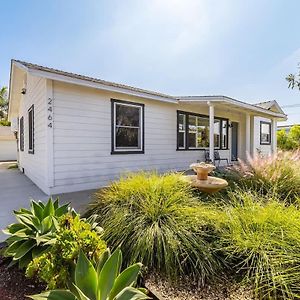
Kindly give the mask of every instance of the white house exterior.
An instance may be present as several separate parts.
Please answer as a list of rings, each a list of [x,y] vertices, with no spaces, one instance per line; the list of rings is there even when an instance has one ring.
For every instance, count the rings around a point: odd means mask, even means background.
[[[122,173],[141,170],[155,170],[162,172],[173,170],[186,170],[191,163],[204,158],[205,150],[209,151],[210,158],[214,160],[214,151],[218,150],[221,157],[230,160],[238,158],[246,159],[248,153],[253,156],[258,152],[268,155],[276,150],[276,121],[286,120],[286,116],[275,101],[268,109],[261,104],[253,105],[223,96],[198,96],[176,97],[48,68],[24,62],[13,60],[11,66],[9,106],[9,120],[18,120],[18,161],[20,169],[38,186],[47,194],[52,194],[90,189],[101,187],[118,178]]]
[[[0,162],[3,161],[15,161],[17,158],[17,146],[16,139],[14,135],[9,126],[0,126]]]

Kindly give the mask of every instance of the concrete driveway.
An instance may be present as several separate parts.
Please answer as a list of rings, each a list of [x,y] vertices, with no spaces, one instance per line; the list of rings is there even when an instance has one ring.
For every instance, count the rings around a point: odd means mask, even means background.
[[[16,210],[22,207],[28,207],[31,199],[47,201],[49,197],[44,193],[28,178],[17,169],[8,169],[8,166],[12,163],[6,163],[0,162],[0,230],[4,228],[15,221],[13,210]],[[71,202],[71,204],[77,211],[82,212],[90,200],[90,197],[95,190],[91,190],[87,191],[77,192],[57,195],[53,196],[54,197],[58,196],[60,199],[60,203],[64,203]],[[0,241],[3,241],[7,237],[0,231]]]

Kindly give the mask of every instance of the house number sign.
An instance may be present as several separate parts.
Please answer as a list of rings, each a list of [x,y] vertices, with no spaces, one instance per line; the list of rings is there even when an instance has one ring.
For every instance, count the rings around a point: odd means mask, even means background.
[[[52,98],[48,98],[47,107],[47,112],[48,126],[49,128],[53,128],[53,100]]]

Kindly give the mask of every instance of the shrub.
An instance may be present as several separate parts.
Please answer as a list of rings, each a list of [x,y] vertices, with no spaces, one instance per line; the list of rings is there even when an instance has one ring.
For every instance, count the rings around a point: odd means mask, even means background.
[[[13,257],[13,263],[19,262],[19,268],[24,268],[32,259],[40,254],[47,249],[49,243],[54,237],[58,227],[57,224],[57,219],[64,214],[68,212],[69,207],[68,203],[59,207],[58,198],[55,202],[50,198],[45,206],[40,200],[39,202],[31,201],[30,210],[22,208],[18,211],[13,211],[18,222],[8,226],[3,232],[11,236],[6,241],[8,246],[4,253],[5,256]]]
[[[0,126],[11,126],[11,122],[5,119],[1,120],[0,121]]]
[[[294,152],[279,152],[275,155],[266,157],[262,157],[258,156],[253,158],[249,158],[248,164],[241,162],[239,166],[235,167],[235,171],[240,177],[238,183],[247,189],[258,191],[262,191],[264,193],[273,193],[278,194],[280,199],[295,203],[300,195],[300,151]]]
[[[48,250],[38,257],[34,258],[32,262],[28,266],[26,272],[26,276],[31,277],[36,276],[41,280],[47,283],[48,289],[65,288],[71,275],[81,250],[90,259],[98,260],[103,252],[106,250],[106,245],[99,235],[99,228],[94,224],[92,225],[84,219],[80,219],[79,215],[65,214],[59,220],[59,228],[56,237],[52,245]]]
[[[30,297],[30,298],[35,300],[48,299],[53,299],[68,300],[72,299],[87,300],[105,300],[124,299],[133,300],[150,299],[143,291],[132,287],[135,284],[142,265],[138,263],[129,267],[120,273],[122,262],[122,254],[120,250],[117,250],[111,255],[109,250],[107,249],[102,255],[95,269],[92,262],[88,260],[84,253],[80,251],[78,261],[75,268],[74,283],[70,286],[70,290],[54,290]]]
[[[227,208],[227,220],[224,222],[220,240],[222,249],[231,265],[239,274],[243,276],[244,280],[253,284],[255,288],[256,296],[260,298],[277,299],[293,299],[300,296],[299,288],[300,280],[300,212],[295,206],[291,205],[287,207],[275,198],[270,199],[265,196],[247,191],[238,191],[231,193],[232,205]]]
[[[104,238],[111,247],[115,249],[120,246],[124,254],[126,265],[139,261],[151,270],[154,269],[163,273],[169,278],[178,279],[180,275],[188,275],[202,283],[220,267],[220,263],[214,250],[212,244],[215,238],[214,231],[214,223],[218,215],[216,211],[207,205],[201,204],[197,199],[193,197],[191,187],[180,174],[168,174],[160,176],[154,173],[140,173],[128,175],[109,187],[98,191],[93,197],[93,201],[86,215],[95,214],[99,216],[98,220],[105,229]]]

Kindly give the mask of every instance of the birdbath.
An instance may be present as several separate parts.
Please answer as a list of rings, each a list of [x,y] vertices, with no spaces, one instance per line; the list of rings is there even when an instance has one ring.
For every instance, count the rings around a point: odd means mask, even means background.
[[[218,191],[224,188],[228,185],[228,182],[224,179],[211,176],[208,176],[209,173],[215,169],[214,165],[202,162],[200,163],[194,163],[190,165],[191,166],[189,167],[195,171],[197,175],[187,175],[186,177],[193,187],[197,188],[201,191],[208,193],[213,193]]]

